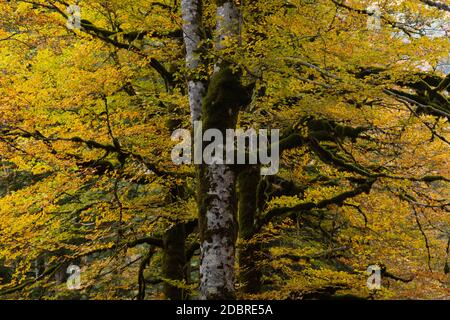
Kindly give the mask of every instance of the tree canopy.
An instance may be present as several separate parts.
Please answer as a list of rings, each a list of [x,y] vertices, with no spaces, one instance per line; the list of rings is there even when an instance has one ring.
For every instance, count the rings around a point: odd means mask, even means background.
[[[93,0],[76,2],[81,9],[80,28],[67,28],[69,2],[61,1],[0,1],[0,298],[85,299],[187,299],[195,298],[302,299],[357,297],[362,298],[450,298],[449,131],[450,105],[450,74],[449,61],[450,4],[446,1],[403,0],[378,2],[379,15],[369,8],[375,1],[356,0],[192,1]],[[222,230],[233,251],[222,251],[237,259],[226,266],[234,275],[224,294],[207,296],[209,275],[215,272],[207,263],[210,213],[216,209],[208,191],[222,178],[215,167],[173,164],[171,158],[173,130],[192,129],[192,121],[202,119],[209,127],[250,129],[281,129],[279,174],[261,177],[258,164],[236,167],[223,196],[232,221]],[[368,290],[366,269],[372,264],[381,266],[382,289]],[[67,287],[69,264],[81,267],[81,287],[74,291]],[[221,78],[219,67],[229,73],[229,79]],[[220,9],[231,11],[229,18]]]

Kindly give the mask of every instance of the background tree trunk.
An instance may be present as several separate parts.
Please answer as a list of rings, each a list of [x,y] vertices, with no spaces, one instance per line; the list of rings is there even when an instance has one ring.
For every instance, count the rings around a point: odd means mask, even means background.
[[[185,226],[182,222],[174,226],[167,231],[166,232],[163,238],[163,248],[164,252],[163,257],[163,275],[165,279],[180,281],[184,280],[187,278],[185,266],[186,266],[185,239],[186,238],[185,231]],[[166,297],[172,300],[182,300],[187,299],[187,294],[183,289],[168,282],[164,282],[164,293]]]
[[[258,266],[258,253],[260,250],[259,245],[248,241],[253,237],[255,230],[255,222],[257,211],[257,195],[258,183],[260,179],[260,166],[250,166],[243,170],[238,177],[238,204],[239,238],[241,241],[238,254],[239,267],[240,269],[239,280],[242,292],[247,293],[257,293],[261,287],[261,272]]]

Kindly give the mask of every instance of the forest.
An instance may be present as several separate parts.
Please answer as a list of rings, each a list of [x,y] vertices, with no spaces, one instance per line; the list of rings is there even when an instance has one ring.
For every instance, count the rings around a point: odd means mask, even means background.
[[[450,0],[189,0],[0,0],[0,300],[361,300],[450,300]]]

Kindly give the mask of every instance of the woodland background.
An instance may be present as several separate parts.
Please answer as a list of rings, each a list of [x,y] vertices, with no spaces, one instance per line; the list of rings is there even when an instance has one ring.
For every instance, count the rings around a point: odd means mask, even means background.
[[[375,1],[339,0],[209,1],[145,0],[77,1],[81,9],[81,29],[67,29],[67,7],[72,4],[64,1],[0,1],[0,299],[166,299],[221,298],[264,299],[450,299],[449,131],[450,45],[450,2],[418,0],[377,1],[381,12],[379,28],[367,25],[377,15],[368,9]],[[212,167],[176,166],[171,162],[172,132],[178,128],[191,129],[191,122],[201,114],[208,126],[281,129],[281,169],[276,176],[260,177],[258,165],[232,169],[222,218],[231,220],[218,240],[231,260],[223,269],[213,263],[214,251],[207,247],[208,218],[215,202],[205,196],[215,177]],[[382,289],[370,292],[366,285],[368,265],[382,266]],[[81,267],[81,287],[75,291],[67,288],[69,265]]]

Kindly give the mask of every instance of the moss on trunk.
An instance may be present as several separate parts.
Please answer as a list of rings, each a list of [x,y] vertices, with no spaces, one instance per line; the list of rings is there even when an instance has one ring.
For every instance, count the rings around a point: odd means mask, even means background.
[[[260,170],[259,166],[250,166],[241,172],[238,178],[238,195],[239,207],[238,211],[239,231],[239,237],[241,241],[238,254],[239,267],[240,269],[239,280],[243,293],[257,293],[261,287],[261,271],[258,267],[258,259],[259,245],[248,241],[253,237],[255,229],[255,220],[257,212],[257,188],[260,178]]]
[[[167,230],[163,237],[163,253],[163,277],[170,280],[181,281],[185,280],[187,276],[186,273],[185,232],[185,226],[182,222]],[[187,299],[187,295],[184,289],[173,285],[168,282],[164,282],[164,293],[166,297],[172,300],[180,300]]]
[[[201,254],[200,273],[201,279],[200,296],[204,299],[235,299],[234,284],[235,245],[237,237],[237,216],[236,181],[236,172],[234,167],[230,165],[211,164],[213,165],[199,165],[199,186],[198,199],[200,232]],[[238,115],[240,108],[248,103],[248,95],[245,88],[240,81],[240,74],[232,72],[231,68],[226,65],[221,65],[219,71],[212,76],[208,91],[203,103],[202,117],[204,130],[217,129],[225,135],[227,129],[235,129]]]

